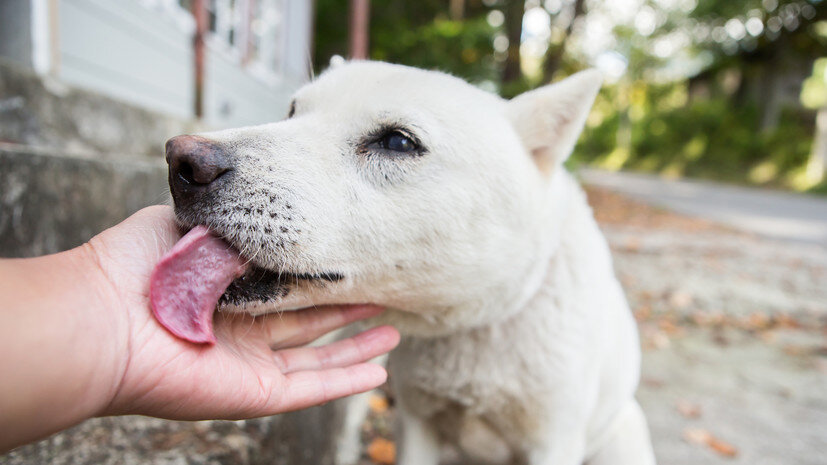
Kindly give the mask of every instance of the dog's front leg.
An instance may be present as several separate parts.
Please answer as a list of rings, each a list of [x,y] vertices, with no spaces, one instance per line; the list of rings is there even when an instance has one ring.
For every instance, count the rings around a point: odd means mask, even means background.
[[[567,395],[557,392],[552,403],[555,407],[547,412],[546,420],[526,452],[527,465],[584,465],[587,446],[586,440],[587,420],[588,416],[585,411],[585,405],[581,397],[575,395],[575,390],[566,389]]]
[[[414,416],[400,408],[398,412],[397,434],[400,439],[397,465],[438,465],[440,453],[440,444],[437,432],[426,421]]]
[[[585,449],[585,435],[573,432],[566,432],[562,434],[551,434],[547,443],[531,449],[527,455],[527,461],[528,465],[582,465],[584,461]]]
[[[358,463],[361,453],[361,443],[360,439],[361,431],[361,426],[368,414],[369,408],[369,398],[371,391],[364,393],[349,397],[338,401],[344,410],[342,427],[335,440],[336,448],[336,453],[334,459],[335,465],[354,465]]]
[[[655,459],[647,424],[644,414],[636,400],[631,399],[617,416],[609,430],[606,440],[588,461],[587,465],[655,465]]]

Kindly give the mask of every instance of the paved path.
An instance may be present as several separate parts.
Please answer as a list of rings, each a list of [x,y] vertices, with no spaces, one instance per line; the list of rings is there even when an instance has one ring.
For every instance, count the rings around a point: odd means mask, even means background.
[[[827,245],[827,199],[807,195],[723,185],[703,181],[667,180],[650,175],[582,169],[578,174],[585,183],[619,192],[655,206],[663,207],[677,212],[718,222],[765,236]]]

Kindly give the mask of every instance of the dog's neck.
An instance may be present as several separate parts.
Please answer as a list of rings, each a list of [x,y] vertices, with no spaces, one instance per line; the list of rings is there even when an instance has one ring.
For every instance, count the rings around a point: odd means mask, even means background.
[[[561,281],[568,281],[563,275],[573,273],[582,274],[582,269],[572,269],[581,258],[595,255],[591,252],[605,246],[583,192],[571,174],[562,168],[550,182],[548,215],[543,233],[544,246],[536,252],[536,265],[526,274],[516,277],[514,285],[520,288],[509,296],[493,295],[481,296],[476,300],[466,302],[458,306],[423,314],[391,309],[383,318],[384,322],[396,325],[403,334],[419,337],[438,337],[498,324],[508,319],[517,318],[528,308],[540,305],[537,300],[543,300],[549,291],[562,286]],[[593,264],[601,268],[611,269],[603,264]]]

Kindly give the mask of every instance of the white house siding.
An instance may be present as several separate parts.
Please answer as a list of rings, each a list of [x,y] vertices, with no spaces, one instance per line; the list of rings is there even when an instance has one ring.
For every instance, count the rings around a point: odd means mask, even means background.
[[[22,0],[0,0],[0,56],[27,66],[32,66],[31,15],[31,2]]]
[[[216,40],[208,40],[208,52],[206,60],[204,99],[205,107],[204,121],[215,127],[232,127],[266,123],[283,119],[288,111],[289,96],[308,79],[310,38],[312,26],[312,2],[308,0],[269,0],[268,4],[278,8],[280,20],[278,28],[279,38],[268,46],[277,48],[276,63],[250,63],[246,68],[239,65],[240,59],[236,51],[228,49]],[[265,66],[270,67],[268,71],[264,70]]]
[[[299,82],[291,82],[284,78],[273,84],[268,84],[237,65],[235,61],[224,53],[209,49],[206,59],[204,98],[204,122],[213,127],[233,127],[253,125],[276,121],[284,118],[287,112],[290,94],[297,88]]]
[[[286,0],[284,6],[285,23],[287,26],[283,43],[283,72],[287,75],[303,80],[308,78],[310,58],[312,54],[310,48],[311,44],[310,40],[313,32],[313,0]]]
[[[59,63],[56,67],[59,78],[65,82],[112,96],[143,107],[182,117],[192,117],[194,102],[192,34],[172,19],[146,8],[134,0],[61,0],[59,4]]]
[[[175,3],[168,0],[61,0],[53,3],[47,0],[43,5],[57,5],[57,10],[43,13],[57,15],[57,39],[51,41],[59,50],[48,53],[54,58],[45,70],[62,82],[111,96],[141,107],[184,118],[194,117],[194,55],[192,41],[194,22],[184,10],[169,11]],[[277,51],[268,63],[253,62],[243,65],[240,52],[222,43],[218,37],[208,37],[204,80],[204,122],[217,128],[266,123],[282,119],[287,110],[289,95],[306,81],[312,23],[312,2],[308,0],[256,0],[272,6],[281,18],[276,37],[267,46]],[[0,18],[0,26],[15,21],[33,21],[32,15],[21,10],[13,17]],[[0,50],[0,55],[14,58],[14,53],[26,55],[31,52],[19,46],[10,51]],[[0,0],[17,4],[20,0]],[[28,44],[32,36],[20,43]]]

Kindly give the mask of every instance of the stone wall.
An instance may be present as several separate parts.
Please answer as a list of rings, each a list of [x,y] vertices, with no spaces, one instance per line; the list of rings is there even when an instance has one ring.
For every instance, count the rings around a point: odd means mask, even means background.
[[[169,196],[166,179],[166,170],[160,159],[152,161],[136,161],[122,160],[112,161],[85,159],[9,144],[0,144],[0,257],[26,257],[47,254],[69,249],[81,244],[97,233],[115,224],[144,206],[168,203]]]
[[[198,122],[180,119],[142,109],[96,93],[68,86],[51,78],[41,78],[28,69],[0,59],[0,142],[9,142],[56,151],[61,154],[70,154],[75,157],[102,159],[125,159],[146,158],[156,160],[162,155],[164,140],[179,134],[196,132],[204,127]]]

